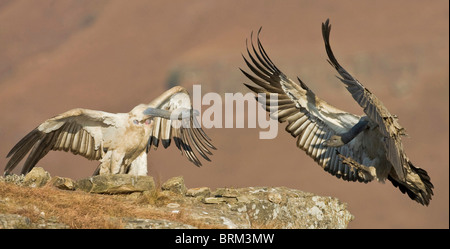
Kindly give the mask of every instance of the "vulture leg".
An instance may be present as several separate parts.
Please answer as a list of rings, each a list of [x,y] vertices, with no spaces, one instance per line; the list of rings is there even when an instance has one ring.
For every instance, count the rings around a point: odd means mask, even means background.
[[[100,161],[101,162],[97,169],[94,173],[94,174],[103,175],[111,174],[111,155],[112,151],[108,151]]]
[[[358,123],[353,126],[350,130],[344,133],[339,134],[331,136],[329,139],[324,142],[324,145],[330,147],[339,147],[348,143],[352,140],[360,133],[368,127],[369,120],[368,120],[367,116],[365,116],[360,119]]]
[[[92,176],[94,176],[99,175],[102,163],[100,163],[97,167],[95,171],[93,172]]]
[[[368,175],[371,179],[369,180],[372,180],[376,178],[376,168],[373,166],[367,166],[360,164],[351,158],[349,157],[345,157],[345,156],[341,154],[336,150],[337,153],[342,163],[347,165],[351,167],[352,170],[358,170],[362,171],[363,174]]]
[[[104,175],[113,174],[124,173],[124,168],[122,164],[124,154],[113,150],[109,150],[100,161],[102,162],[99,166],[99,170],[97,170],[99,175]]]
[[[144,150],[131,164],[128,170],[127,174],[134,175],[147,175],[147,154]]]

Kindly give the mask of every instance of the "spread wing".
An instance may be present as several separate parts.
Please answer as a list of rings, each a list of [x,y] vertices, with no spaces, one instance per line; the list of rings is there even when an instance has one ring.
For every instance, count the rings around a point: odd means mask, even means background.
[[[322,23],[322,32],[329,63],[334,67],[342,78],[338,77],[346,86],[347,90],[351,93],[352,96],[363,109],[366,114],[371,120],[377,124],[381,133],[384,137],[384,146],[387,153],[386,157],[392,164],[399,178],[403,180],[405,175],[403,165],[407,165],[407,159],[403,151],[400,135],[404,135],[404,130],[397,121],[395,117],[389,113],[387,109],[380,100],[344,69],[338,62],[331,49],[329,39],[331,28],[331,26],[328,19],[325,23]]]
[[[339,156],[339,153],[346,157],[349,157],[362,164],[364,157],[364,152],[360,150],[361,146],[359,145],[361,136],[358,136],[349,143],[339,147],[327,147],[323,145],[323,142],[330,138],[333,134],[345,132],[357,123],[360,117],[338,109],[328,104],[319,98],[299,79],[300,84],[295,83],[279,70],[267,55],[260,41],[258,32],[257,46],[258,50],[254,46],[252,41],[253,56],[247,45],[248,60],[243,56],[246,64],[256,77],[240,69],[244,74],[259,87],[244,84],[250,89],[256,93],[261,94],[265,97],[266,106],[266,110],[270,112],[271,116],[277,118],[279,122],[288,122],[286,129],[292,136],[297,138],[297,146],[304,151],[329,173],[345,180],[352,181],[360,181],[367,182],[373,179],[358,169],[352,169],[347,164],[343,164]],[[269,94],[275,94],[277,98],[276,100],[270,98]]]
[[[47,120],[29,133],[16,144],[7,155],[7,158],[11,157],[5,168],[5,174],[9,174],[26,155],[29,151],[29,155],[24,164],[21,173],[26,174],[51,150],[60,150],[69,151],[76,155],[80,155],[90,160],[99,160],[102,156],[103,150],[101,142],[102,138],[101,127],[107,127],[115,124],[115,118],[114,114],[104,112],[78,108],[65,112]]]
[[[180,120],[173,120],[160,117],[154,117],[152,131],[148,141],[147,152],[153,146],[156,150],[160,142],[162,142],[164,149],[171,145],[172,138],[177,148],[187,157],[187,159],[197,166],[202,165],[194,151],[197,151],[205,160],[210,161],[208,155],[212,155],[210,149],[217,149],[211,144],[211,140],[201,128],[201,127],[194,115],[190,115],[188,119]],[[163,93],[163,94],[151,102],[148,106],[157,109],[167,110],[171,112],[181,108],[192,110],[191,100],[188,92],[182,87],[176,86]]]

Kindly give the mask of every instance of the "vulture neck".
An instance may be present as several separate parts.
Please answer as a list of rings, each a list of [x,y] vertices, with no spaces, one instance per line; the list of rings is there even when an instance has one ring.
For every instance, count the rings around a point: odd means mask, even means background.
[[[345,133],[342,134],[341,137],[344,144],[346,144],[350,142],[353,139],[360,133],[367,128],[369,121],[366,117],[362,117],[358,123],[353,126],[350,130]]]

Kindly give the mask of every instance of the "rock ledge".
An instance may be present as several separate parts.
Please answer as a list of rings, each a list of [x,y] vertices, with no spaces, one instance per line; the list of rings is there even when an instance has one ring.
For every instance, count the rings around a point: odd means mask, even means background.
[[[219,188],[213,191],[207,187],[203,187],[187,189],[181,176],[172,178],[162,185],[162,189],[157,189],[151,176],[110,175],[106,176],[96,176],[76,181],[69,178],[53,177],[41,168],[35,167],[26,177],[13,175],[0,178],[0,182],[5,182],[21,186],[34,188],[50,185],[68,192],[76,190],[96,194],[120,195],[124,196],[124,200],[139,199],[139,208],[150,208],[168,216],[175,218],[169,220],[165,219],[149,219],[138,217],[111,217],[112,221],[119,219],[123,228],[203,228],[207,227],[218,228],[286,228],[291,229],[298,228],[302,229],[331,228],[346,228],[349,222],[355,218],[346,208],[346,204],[341,202],[336,198],[319,196],[298,190],[282,187]],[[47,221],[36,224],[32,223],[29,218],[16,214],[0,214],[0,228],[69,228],[69,226],[55,221]],[[156,196],[158,201],[146,202],[141,200],[151,199],[152,196]],[[0,192],[0,205],[3,198]]]

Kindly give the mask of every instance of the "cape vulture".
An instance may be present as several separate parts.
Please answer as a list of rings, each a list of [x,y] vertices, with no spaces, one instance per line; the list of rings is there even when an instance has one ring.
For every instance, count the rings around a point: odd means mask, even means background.
[[[399,124],[396,116],[391,114],[379,99],[350,74],[339,64],[331,49],[329,39],[331,26],[328,19],[322,26],[322,32],[329,63],[338,71],[339,77],[358,104],[363,108],[365,116],[360,116],[343,111],[327,103],[318,97],[298,78],[299,84],[295,83],[279,70],[268,56],[259,40],[260,28],[257,39],[257,45],[253,45],[253,40],[251,36],[251,52],[247,43],[247,51],[249,60],[244,56],[245,63],[256,76],[250,74],[241,69],[244,74],[259,87],[244,84],[251,90],[266,97],[266,109],[273,118],[277,118],[279,122],[287,122],[286,131],[297,138],[297,146],[301,149],[326,171],[339,178],[349,181],[369,182],[375,179],[381,183],[387,179],[403,193],[423,205],[428,205],[433,194],[433,186],[426,171],[413,165],[405,153],[401,140],[401,136],[405,135],[405,129]],[[275,94],[278,98],[274,100],[270,99],[270,94]]]
[[[177,86],[168,90],[148,104],[141,104],[135,107],[128,113],[111,113],[79,108],[70,110],[47,120],[29,133],[16,144],[7,155],[10,159],[5,168],[5,174],[9,174],[25,156],[31,150],[20,173],[26,174],[51,150],[61,150],[85,157],[90,160],[97,160],[101,162],[93,174],[124,174],[147,175],[147,155],[152,145],[156,151],[160,142],[164,148],[168,147],[173,139],[177,148],[193,163],[197,166],[202,166],[194,151],[196,151],[205,159],[209,161],[208,155],[212,155],[210,149],[216,149],[210,142],[210,138],[204,133],[193,114],[190,97],[187,91],[183,87]]]

